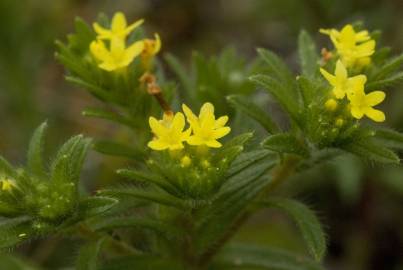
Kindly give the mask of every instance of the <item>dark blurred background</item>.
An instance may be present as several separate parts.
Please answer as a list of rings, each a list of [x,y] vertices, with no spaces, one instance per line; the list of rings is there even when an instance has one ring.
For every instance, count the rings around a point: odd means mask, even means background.
[[[382,45],[390,46],[395,54],[403,52],[403,0],[397,0],[229,0],[208,0],[200,1],[178,0],[20,0],[0,0],[0,153],[17,164],[22,164],[30,135],[34,128],[46,118],[50,123],[49,150],[55,149],[57,144],[75,133],[83,133],[96,137],[107,136],[110,131],[109,125],[98,120],[85,119],[80,113],[83,108],[95,102],[85,91],[81,91],[65,82],[63,67],[54,60],[55,39],[65,40],[67,34],[73,31],[74,17],[79,16],[92,23],[100,11],[110,16],[116,11],[124,11],[130,21],[140,18],[146,18],[146,28],[149,33],[159,32],[163,41],[163,53],[170,52],[177,56],[185,63],[189,62],[192,51],[196,50],[208,55],[214,55],[230,44],[248,59],[254,59],[256,47],[269,48],[283,57],[296,70],[296,42],[299,31],[306,28],[322,47],[328,45],[328,41],[318,33],[318,28],[339,27],[347,23],[362,20],[368,29],[379,29],[383,31]],[[329,269],[403,269],[403,170],[395,167],[376,167],[372,164],[365,164],[351,157],[344,157],[332,163],[300,176],[293,178],[285,189],[312,206],[319,214],[328,231],[329,249],[326,264]],[[281,215],[272,211],[259,214],[237,235],[237,240],[245,240],[288,248],[296,252],[305,252],[302,242],[292,225]],[[69,265],[74,255],[61,256],[56,244],[36,243],[20,251],[20,255],[51,269],[56,269],[55,260],[59,260],[59,264]],[[388,116],[385,124],[403,132],[403,86],[388,91],[387,101],[382,105]],[[103,156],[92,154],[85,176],[91,181],[111,168],[116,160],[108,160]],[[52,249],[45,252],[38,249]]]

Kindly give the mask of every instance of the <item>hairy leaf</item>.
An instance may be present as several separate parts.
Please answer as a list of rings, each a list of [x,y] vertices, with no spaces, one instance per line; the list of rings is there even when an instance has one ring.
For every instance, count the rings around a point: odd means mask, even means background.
[[[286,251],[275,248],[269,247],[254,246],[237,244],[233,244],[225,247],[218,255],[215,261],[216,268],[212,269],[239,269],[236,267],[247,267],[247,269],[254,267],[259,267],[256,269],[281,270],[320,270],[324,268],[317,263],[306,258],[300,255],[293,254]]]
[[[27,166],[29,171],[39,176],[44,176],[46,173],[45,166],[43,158],[43,152],[45,136],[47,128],[47,124],[48,123],[44,122],[36,129],[31,139],[28,150],[27,159]]]
[[[326,241],[325,234],[319,221],[313,211],[309,209],[306,205],[294,200],[283,198],[271,198],[259,204],[263,205],[261,206],[273,207],[277,208],[283,211],[292,218],[299,228],[302,234],[304,239],[308,246],[310,252],[317,261],[321,261],[326,251]]]
[[[302,72],[303,75],[312,78],[316,77],[319,69],[318,64],[319,59],[316,46],[309,34],[304,30],[302,30],[299,35],[298,40],[298,48],[299,60]]]
[[[272,134],[276,133],[280,130],[279,129],[277,125],[266,112],[256,105],[248,100],[245,96],[237,95],[232,95],[227,97],[227,100],[232,104],[235,109],[238,109],[246,114],[250,117],[255,120],[260,124],[262,125],[262,127],[266,129],[266,131]]]
[[[303,156],[309,156],[309,150],[304,143],[291,134],[287,133],[282,133],[278,134],[272,135],[268,137],[262,142],[262,146],[273,151],[280,153],[284,153],[295,154]]]
[[[85,245],[80,248],[76,264],[76,269],[79,270],[96,270],[98,269],[97,264],[97,260],[103,244],[105,242],[105,238],[101,238],[97,240],[89,243]]]

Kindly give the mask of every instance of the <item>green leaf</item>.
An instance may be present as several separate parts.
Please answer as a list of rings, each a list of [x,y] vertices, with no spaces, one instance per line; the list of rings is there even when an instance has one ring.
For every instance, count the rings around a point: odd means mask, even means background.
[[[272,198],[258,204],[267,207],[272,207],[277,208],[283,211],[292,218],[297,225],[300,230],[312,256],[318,261],[322,260],[325,254],[326,250],[326,239],[325,234],[319,221],[314,212],[305,205],[301,203],[294,200],[283,198]]]
[[[135,123],[125,116],[122,115],[118,113],[98,108],[87,108],[89,109],[85,109],[82,113],[83,116],[99,118],[107,120],[127,126],[131,128],[136,127]]]
[[[41,269],[36,267],[35,267],[29,263],[27,259],[25,257],[24,259],[20,258],[15,255],[7,253],[0,253],[0,260],[2,269],[9,270],[36,270]]]
[[[377,71],[373,76],[373,78],[372,80],[376,81],[382,79],[384,79],[391,75],[394,72],[400,69],[403,65],[403,54],[393,58],[386,63],[380,68]]]
[[[316,77],[318,73],[319,67],[318,65],[319,59],[316,46],[314,42],[308,33],[304,30],[302,30],[299,35],[298,40],[298,51],[300,64],[303,75],[307,77],[312,78]]]
[[[303,76],[298,76],[297,79],[298,85],[301,91],[302,97],[305,107],[306,108],[316,99],[319,93],[321,94],[321,84]]]
[[[0,176],[8,176],[14,178],[18,177],[17,176],[16,170],[13,167],[6,159],[1,156],[0,157]]]
[[[273,96],[282,107],[290,116],[295,122],[299,123],[300,121],[299,110],[298,99],[289,93],[284,82],[281,82],[269,76],[265,75],[255,75],[251,77],[250,76],[250,80],[263,87]],[[294,86],[294,92],[297,87]]]
[[[139,150],[129,146],[119,143],[113,141],[105,140],[96,141],[93,145],[94,150],[103,154],[114,156],[130,158],[135,160],[142,161],[143,161],[144,157],[144,153]]]
[[[309,150],[304,143],[291,134],[287,133],[280,133],[282,134],[278,134],[272,135],[266,138],[262,143],[263,147],[279,153],[283,153],[294,154],[302,156],[309,156]]]
[[[393,130],[385,128],[381,128],[383,129],[377,129],[376,132],[374,139],[385,147],[399,150],[403,150],[403,134]]]
[[[177,192],[175,186],[174,186],[169,182],[162,178],[158,175],[135,170],[131,169],[119,169],[117,172],[118,175],[134,180],[153,184],[163,189],[169,193],[174,194],[178,193]]]
[[[102,214],[110,209],[115,206],[118,202],[119,201],[113,198],[97,196],[91,196],[93,197],[88,197],[84,199],[80,200],[78,212],[80,217],[84,219],[88,218]]]
[[[342,148],[360,157],[365,160],[365,159],[370,160],[381,163],[392,163],[399,164],[400,160],[398,156],[392,151],[378,144],[369,138],[368,140],[355,142],[342,146]]]
[[[243,112],[263,126],[266,130],[266,131],[272,134],[276,133],[280,130],[277,125],[266,112],[256,105],[248,100],[245,96],[237,95],[232,95],[226,97],[230,104],[232,104],[234,108],[239,110]]]
[[[243,153],[237,158],[235,160],[232,164],[228,172],[228,177],[232,176],[240,172],[249,166],[261,160],[262,160],[270,155],[270,152],[266,150],[254,150],[256,151],[252,151],[245,153]]]
[[[96,270],[98,269],[97,264],[97,260],[103,244],[104,243],[106,238],[101,238],[97,240],[89,243],[85,245],[80,248],[76,264],[76,269],[79,270]]]
[[[108,231],[116,229],[127,228],[141,228],[150,230],[164,236],[168,239],[174,236],[178,236],[180,233],[177,228],[168,224],[163,223],[157,220],[145,217],[130,217],[124,216],[126,217],[118,217],[104,218],[101,220],[92,224],[91,223],[91,228],[97,231]]]
[[[196,240],[197,249],[201,252],[205,253],[214,248],[215,246],[225,234],[232,230],[231,226],[234,224],[235,220],[241,216],[250,202],[271,182],[271,178],[268,172],[276,164],[277,160],[269,157],[258,162],[255,162],[250,166],[233,176],[225,182],[213,203],[199,212],[196,218],[197,222],[196,225],[198,238]]]
[[[47,122],[44,122],[36,129],[31,139],[28,150],[27,159],[27,166],[29,171],[39,176],[43,176],[47,174],[46,173],[43,157],[43,151],[46,131],[47,129]]]
[[[245,267],[249,269],[257,267],[257,269],[280,270],[323,270],[324,268],[317,263],[300,255],[293,254],[286,251],[270,247],[256,246],[236,244],[232,244],[227,246],[220,252],[215,260],[214,264],[216,268],[212,269],[239,269],[236,267]]]
[[[166,193],[158,192],[154,190],[150,191],[148,190],[144,190],[136,188],[126,188],[124,189],[108,189],[99,191],[98,194],[103,195],[114,197],[129,197],[136,198],[140,200],[143,200],[160,204],[177,208],[183,210],[188,209],[188,205],[183,201]]]
[[[12,247],[29,238],[33,237],[34,233],[31,226],[31,219],[28,217],[18,217],[20,218],[7,219],[0,222],[0,249]]]
[[[62,146],[57,154],[55,159],[52,164],[51,169],[51,179],[56,182],[61,183],[77,183],[80,175],[82,166],[87,152],[91,143],[91,140],[82,136],[81,134],[70,139]]]
[[[187,93],[190,94],[194,91],[194,84],[190,76],[186,71],[185,67],[181,64],[177,58],[171,54],[168,53],[168,54],[163,55],[165,60],[173,71],[175,72],[179,79],[182,85]]]
[[[398,84],[403,82],[403,71],[401,72],[399,72],[391,76],[384,79],[373,81],[366,84],[366,90],[382,90],[386,87],[387,87]]]
[[[340,156],[341,155],[347,153],[342,150],[337,148],[323,148],[325,149],[318,150],[311,153],[309,158],[304,160],[298,165],[297,170],[297,171],[301,171],[310,169],[316,166],[324,163],[333,161],[335,158]]]

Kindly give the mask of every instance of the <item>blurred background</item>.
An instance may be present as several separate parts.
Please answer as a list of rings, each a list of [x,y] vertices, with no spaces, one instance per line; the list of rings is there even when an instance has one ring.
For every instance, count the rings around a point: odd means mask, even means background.
[[[0,153],[16,164],[22,164],[29,138],[34,128],[47,118],[50,125],[48,140],[49,150],[54,150],[58,144],[73,134],[82,133],[96,137],[106,137],[111,131],[107,123],[82,117],[80,111],[95,101],[89,94],[65,82],[63,67],[54,60],[54,40],[59,39],[65,41],[67,34],[73,31],[74,17],[79,16],[89,22],[93,22],[100,11],[110,16],[116,11],[124,11],[130,21],[140,18],[146,18],[146,28],[149,33],[159,32],[163,41],[163,53],[170,52],[187,64],[190,60],[192,51],[199,51],[206,55],[215,55],[231,44],[246,59],[254,60],[256,47],[268,48],[279,54],[296,70],[296,41],[300,29],[306,29],[323,48],[329,42],[317,32],[319,28],[340,27],[346,23],[362,20],[367,28],[372,30],[379,29],[383,31],[382,45],[391,46],[394,54],[403,52],[403,0],[397,0],[246,0],[208,0],[200,1],[178,0],[20,0],[0,0]],[[353,157],[347,156],[290,180],[285,190],[312,206],[319,214],[328,234],[329,248],[325,263],[328,269],[403,269],[403,170],[396,167],[377,167],[373,164],[364,164]],[[261,212],[237,235],[235,240],[247,240],[257,243],[283,247],[304,254],[304,246],[293,225],[283,216],[275,212]],[[44,269],[58,269],[55,265],[68,267],[74,259],[74,243],[60,245],[60,239],[56,238],[45,241],[39,241],[17,249],[17,257],[25,258]],[[387,113],[387,120],[385,124],[403,132],[403,91],[402,85],[388,91],[388,96],[383,108]],[[93,187],[95,179],[110,176],[116,164],[125,162],[92,153],[84,176]],[[19,259],[1,255],[0,269],[6,269]]]

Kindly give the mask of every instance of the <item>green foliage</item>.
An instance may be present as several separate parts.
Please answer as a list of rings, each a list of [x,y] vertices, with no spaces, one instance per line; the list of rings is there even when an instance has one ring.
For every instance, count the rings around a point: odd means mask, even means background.
[[[298,226],[309,248],[310,252],[315,259],[315,260],[320,261],[322,260],[325,254],[326,250],[326,241],[324,232],[319,221],[313,211],[303,204],[299,202],[290,199],[278,198],[272,198],[260,203],[263,206],[278,208],[288,214],[294,221]]]
[[[298,52],[300,65],[301,67],[302,75],[312,78],[318,76],[318,68],[317,68],[319,60],[317,47],[316,46],[312,39],[307,32],[303,30],[300,33],[298,39]]]
[[[266,148],[279,153],[283,153],[294,154],[302,156],[309,156],[309,151],[305,144],[299,140],[291,134],[285,133],[281,133],[279,134],[271,135],[262,142],[262,146]]]
[[[245,269],[241,267],[247,267],[246,269],[249,269],[257,267],[257,269],[267,269],[290,270],[317,270],[324,269],[317,263],[301,256],[290,253],[286,251],[275,248],[254,246],[237,244],[238,245],[231,245],[225,248],[218,256],[215,269]]]
[[[79,253],[77,260],[76,267],[77,270],[94,270],[99,269],[97,266],[97,258],[105,241],[105,238],[101,238],[96,241],[92,242],[89,243],[81,247]]]

